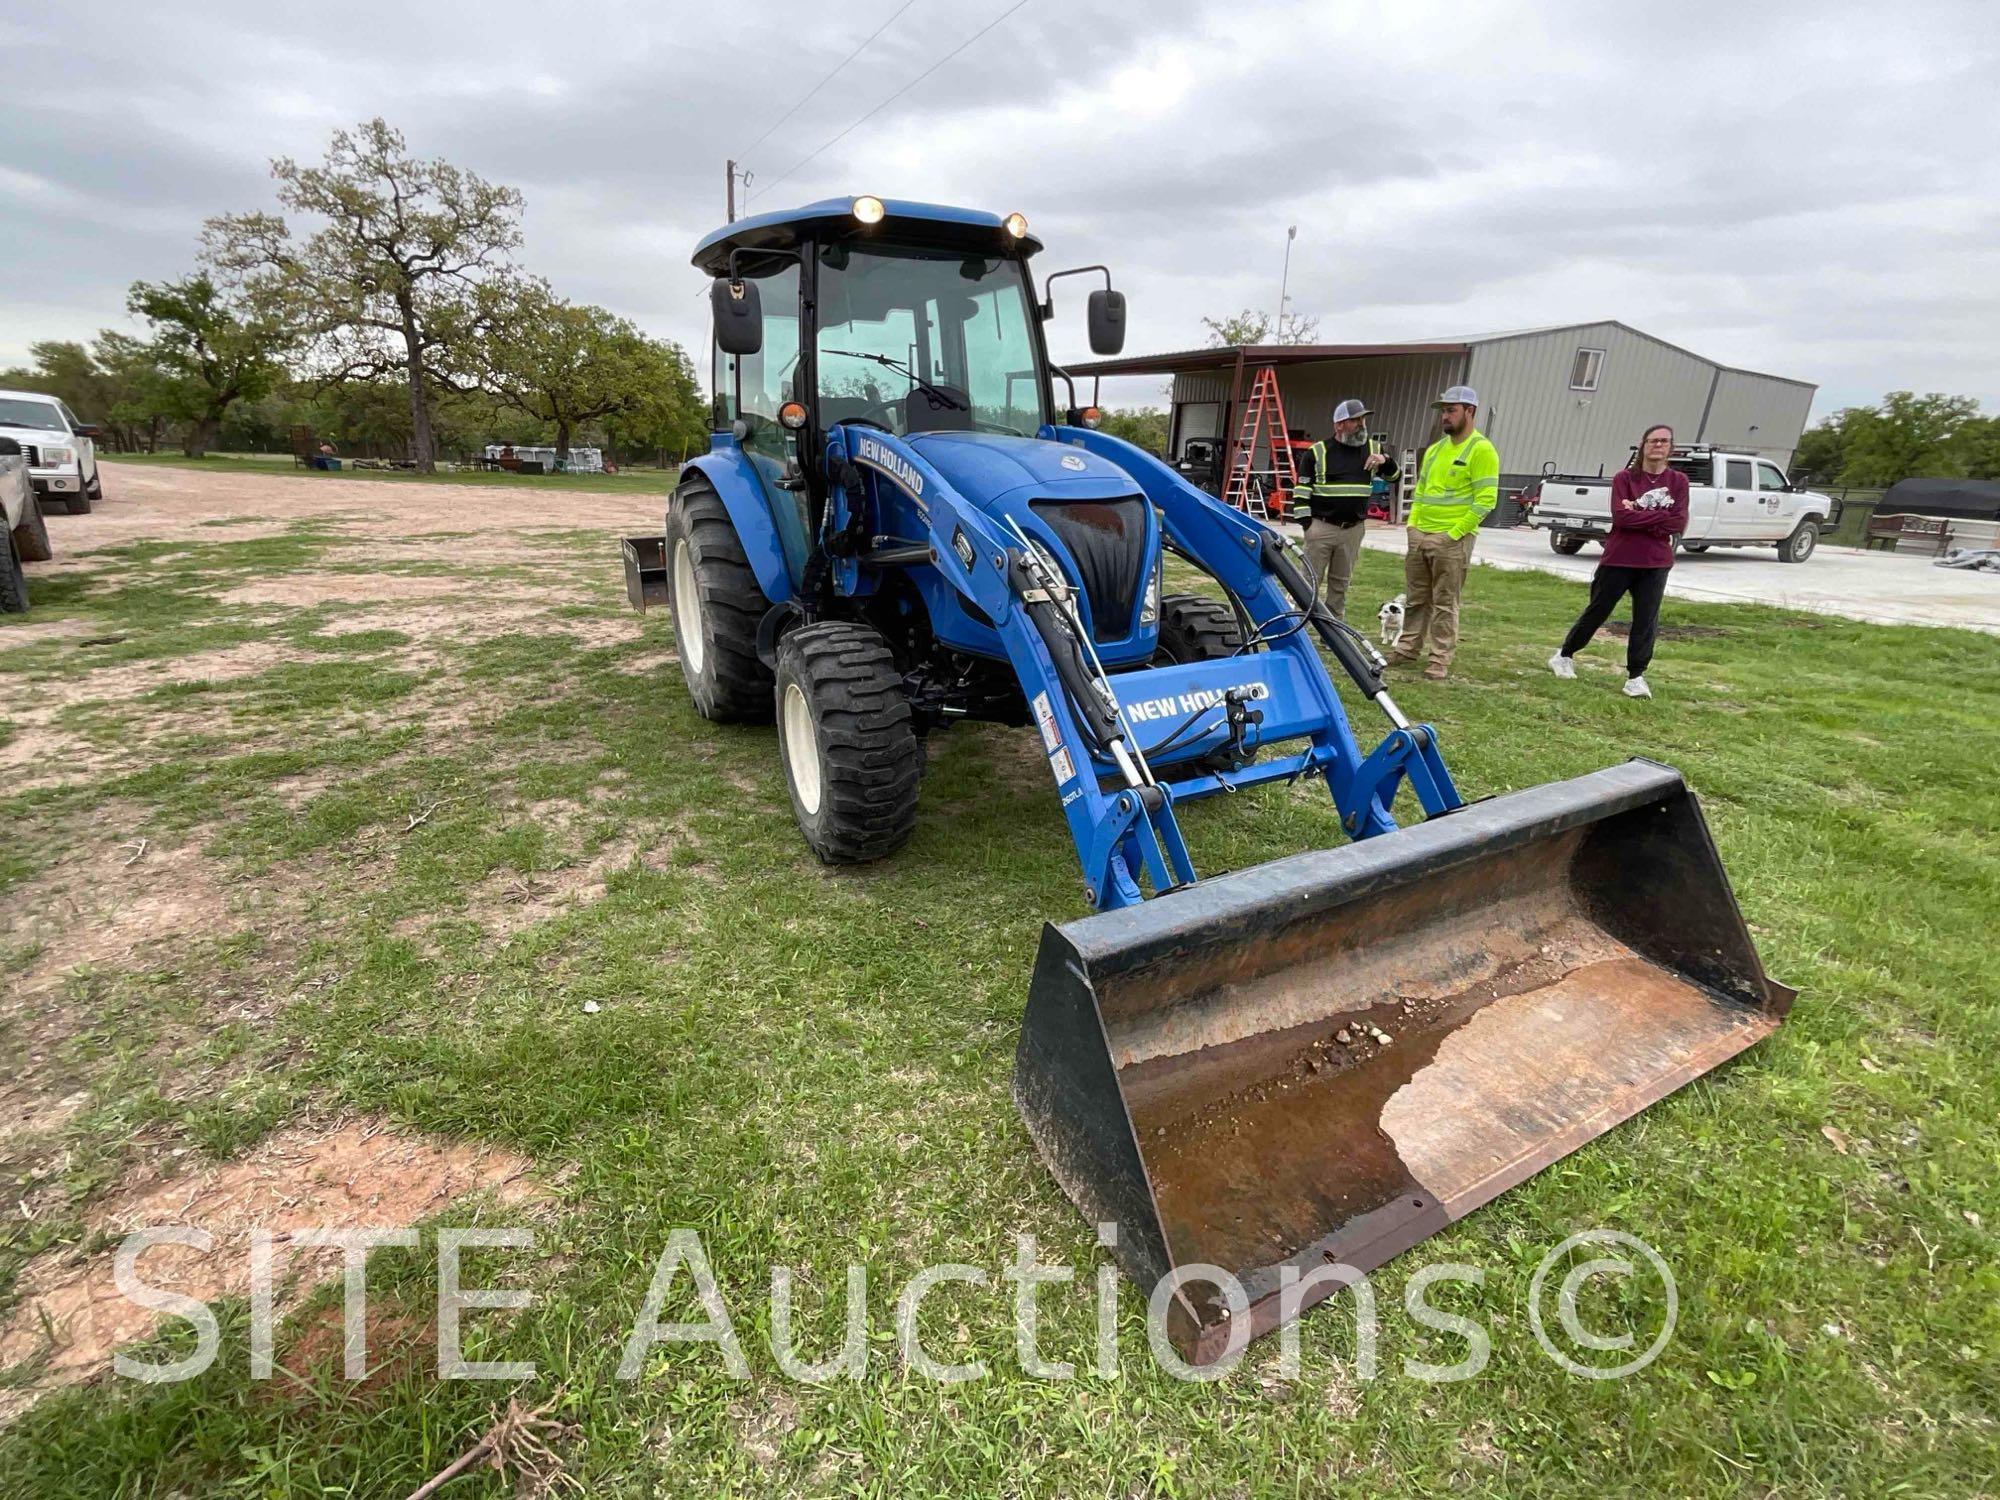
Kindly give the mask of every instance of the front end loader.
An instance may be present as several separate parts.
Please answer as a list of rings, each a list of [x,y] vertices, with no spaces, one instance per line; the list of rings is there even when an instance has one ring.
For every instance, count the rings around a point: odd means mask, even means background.
[[[1057,1181],[1091,1219],[1116,1224],[1120,1263],[1147,1289],[1171,1274],[1170,1334],[1187,1357],[1213,1361],[1769,1034],[1793,996],[1765,975],[1694,797],[1673,769],[1643,760],[1468,806],[1450,779],[1435,731],[1397,709],[1373,646],[1317,603],[1291,543],[1095,425],[1043,344],[1061,278],[1087,276],[1089,341],[1100,355],[1122,347],[1125,307],[1103,266],[1032,278],[1037,243],[1021,217],[862,196],[734,222],[703,239],[693,259],[713,277],[716,415],[711,451],[683,468],[660,538],[634,539],[627,561],[635,603],[670,606],[684,679],[697,710],[715,720],[774,722],[795,818],[819,858],[842,864],[891,856],[915,827],[923,737],[963,718],[1013,723],[1038,738],[1094,914],[1045,928],[1020,1035],[1014,1089],[1022,1120]],[[1319,782],[1345,843],[1217,877],[1199,876],[1176,813],[1188,801],[1273,782]],[[1340,685],[1387,730],[1365,750],[1352,730]],[[1169,557],[1205,579],[1201,592],[1166,593]],[[1425,821],[1398,829],[1399,798]]]

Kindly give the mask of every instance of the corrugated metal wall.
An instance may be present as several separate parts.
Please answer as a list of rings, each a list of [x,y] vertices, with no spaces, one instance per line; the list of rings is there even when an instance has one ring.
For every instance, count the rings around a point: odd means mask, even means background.
[[[1228,402],[1232,375],[1226,372],[1218,375],[1208,373],[1178,374],[1174,377],[1171,398],[1175,404],[1200,401]]]
[[[1763,454],[1788,467],[1806,421],[1817,387],[1744,371],[1722,370],[1700,440],[1718,446]]]
[[[1330,433],[1332,408],[1340,400],[1357,396],[1372,408],[1371,429],[1388,433],[1393,447],[1421,449],[1436,436],[1430,404],[1445,387],[1463,378],[1464,354],[1338,360],[1279,368],[1279,389],[1288,425],[1318,439]],[[1198,402],[1229,402],[1231,374],[1179,374],[1173,380],[1172,399],[1176,406]],[[1245,365],[1243,400],[1247,399],[1257,366]],[[1239,419],[1225,411],[1224,436],[1232,435]],[[1269,457],[1260,444],[1256,466],[1267,466]]]
[[[1642,429],[1654,422],[1670,422],[1681,441],[1693,441],[1707,402],[1715,365],[1611,322],[1498,339],[1473,346],[1470,382],[1481,394],[1480,426],[1499,450],[1504,475],[1523,478],[1538,474],[1551,459],[1563,473],[1607,472],[1625,463]],[[1577,353],[1582,347],[1604,350],[1595,391],[1569,388]]]
[[[1479,425],[1499,449],[1506,490],[1524,484],[1552,460],[1561,473],[1607,472],[1623,464],[1642,430],[1653,422],[1670,422],[1680,441],[1744,447],[1788,462],[1804,425],[1815,390],[1814,386],[1728,369],[1610,321],[1475,342],[1469,355],[1414,355],[1330,361],[1279,368],[1279,382],[1289,424],[1317,438],[1329,431],[1332,405],[1349,395],[1364,398],[1377,413],[1371,425],[1390,434],[1396,449],[1423,449],[1437,434],[1429,404],[1445,386],[1465,380],[1482,394]],[[1239,417],[1228,410],[1231,373],[1177,374],[1172,389],[1173,403],[1218,402],[1223,437],[1233,433]],[[1596,390],[1580,392],[1569,387],[1580,348],[1603,350]],[[1255,367],[1245,367],[1245,399]]]
[[[1385,432],[1399,457],[1404,449],[1422,450],[1436,435],[1430,404],[1444,388],[1463,378],[1464,354],[1355,359],[1279,368],[1279,385],[1289,423],[1317,440],[1330,434],[1333,407],[1342,399],[1361,398],[1373,412],[1369,425],[1372,431]]]

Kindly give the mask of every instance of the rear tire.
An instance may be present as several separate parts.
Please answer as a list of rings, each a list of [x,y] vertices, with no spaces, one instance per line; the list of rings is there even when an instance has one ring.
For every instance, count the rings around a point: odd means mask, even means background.
[[[46,562],[52,560],[53,552],[39,498],[31,493],[27,512],[20,526],[13,532],[14,541],[19,557],[26,562]]]
[[[1226,602],[1200,595],[1168,595],[1161,600],[1156,665],[1180,664],[1226,658],[1236,655],[1243,645],[1241,626],[1234,611]]]
[[[1810,519],[1802,522],[1792,534],[1777,546],[1779,561],[1786,563],[1801,563],[1807,560],[1816,549],[1818,538],[1818,529]]]
[[[757,630],[769,604],[756,580],[733,522],[713,489],[703,480],[683,484],[669,509],[666,526],[666,553],[669,594],[682,675],[698,713],[719,722],[770,722],[773,705],[773,676],[757,655]]]
[[[1569,556],[1578,554],[1582,551],[1587,538],[1580,535],[1555,531],[1550,532],[1550,544],[1553,551],[1561,555]]]
[[[9,531],[0,542],[0,613],[22,613],[28,609],[28,597],[26,580],[13,533]]]
[[[783,636],[778,649],[773,700],[786,779],[795,817],[812,852],[826,864],[852,864],[878,860],[900,849],[914,831],[922,759],[902,681],[884,637],[872,627],[852,622],[829,622],[798,627]]]

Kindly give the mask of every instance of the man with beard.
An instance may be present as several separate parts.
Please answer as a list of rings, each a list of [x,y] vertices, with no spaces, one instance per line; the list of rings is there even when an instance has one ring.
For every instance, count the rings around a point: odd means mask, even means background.
[[[1323,591],[1332,614],[1344,619],[1346,595],[1366,531],[1367,509],[1372,494],[1397,478],[1397,467],[1367,430],[1368,409],[1359,399],[1346,399],[1335,406],[1332,440],[1315,443],[1299,462],[1299,486],[1293,491],[1292,518],[1305,524],[1304,550],[1308,573],[1317,594]]]

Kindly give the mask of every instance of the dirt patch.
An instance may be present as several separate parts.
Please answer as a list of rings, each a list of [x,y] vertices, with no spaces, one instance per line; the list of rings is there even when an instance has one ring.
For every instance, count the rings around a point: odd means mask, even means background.
[[[190,843],[170,847],[146,840],[134,830],[131,838],[120,841],[115,808],[99,824],[105,829],[94,839],[75,848],[10,899],[0,917],[0,942],[40,946],[43,952],[17,981],[21,993],[32,993],[42,982],[84,965],[117,964],[132,968],[141,949],[165,941],[221,936],[235,929],[237,919],[230,909],[231,885],[221,868]]]
[[[437,1370],[435,1313],[400,1307],[389,1294],[371,1292],[363,1318],[364,1373],[354,1382],[346,1379],[346,1323],[344,1303],[338,1300],[306,1316],[288,1339],[280,1338],[274,1359],[275,1393],[306,1403],[335,1388],[345,1400],[372,1395],[410,1374],[429,1377]]]
[[[262,1228],[274,1236],[276,1278],[321,1278],[339,1271],[339,1251],[289,1246],[302,1230],[407,1227],[472,1193],[487,1191],[512,1208],[542,1196],[525,1158],[502,1150],[400,1133],[378,1120],[358,1120],[331,1127],[298,1127],[274,1135],[241,1160],[162,1180],[158,1177],[129,1186],[92,1219],[93,1231],[121,1240],[134,1229],[191,1225],[213,1236],[209,1249],[167,1243],[144,1251],[135,1268],[144,1282],[207,1302],[248,1293],[250,1232]],[[17,1285],[22,1297],[0,1335],[0,1367],[34,1362],[34,1383],[0,1393],[0,1421],[13,1416],[51,1389],[79,1382],[109,1370],[115,1351],[149,1335],[160,1321],[157,1313],[130,1300],[117,1289],[113,1248],[86,1255],[72,1248],[47,1252],[27,1265]]]
[[[77,1091],[52,1100],[26,1076],[17,1076],[0,1088],[0,1152],[4,1152],[17,1142],[56,1133],[90,1102],[89,1091]]]
[[[643,861],[650,868],[657,867],[653,861],[672,845],[671,835],[648,844],[633,835],[613,842],[588,861],[554,870],[529,872],[507,871],[493,874],[466,891],[463,914],[503,941],[538,924],[603,899],[612,875],[628,867],[643,849],[653,857]],[[407,937],[428,928],[438,914],[427,914],[400,922],[396,930]],[[567,826],[567,811],[560,826]]]

